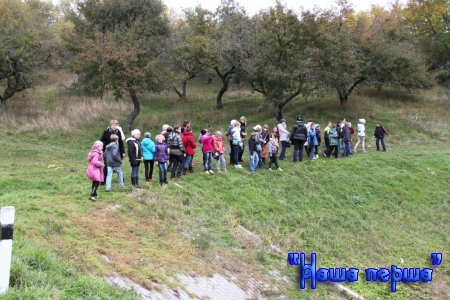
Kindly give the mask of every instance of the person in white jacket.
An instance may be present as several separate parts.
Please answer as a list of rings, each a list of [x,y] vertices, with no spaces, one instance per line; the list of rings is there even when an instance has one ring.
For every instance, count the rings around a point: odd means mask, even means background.
[[[286,148],[286,147],[289,142],[289,132],[287,129],[286,121],[285,119],[281,119],[279,122],[279,124],[277,126],[279,134],[281,145],[281,151],[280,155],[279,160],[286,160],[285,156]]]
[[[355,153],[357,152],[357,148],[360,143],[362,143],[362,151],[365,152],[366,152],[365,145],[365,126],[366,120],[364,119],[359,119],[359,122],[357,126],[357,130],[358,140],[353,149]]]

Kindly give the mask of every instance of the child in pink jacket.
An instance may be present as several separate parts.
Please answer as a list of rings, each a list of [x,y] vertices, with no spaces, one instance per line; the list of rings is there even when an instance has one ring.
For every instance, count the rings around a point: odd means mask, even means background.
[[[89,200],[96,201],[97,195],[97,190],[100,184],[100,183],[104,181],[104,174],[103,170],[104,166],[103,159],[103,143],[97,140],[93,144],[92,148],[87,157],[88,165],[86,173],[87,177],[92,181],[92,190],[90,195]]]
[[[206,130],[205,129],[201,130],[201,132],[202,136],[200,138],[200,142],[202,146],[203,158],[204,170],[206,174],[213,174],[212,167],[212,161],[213,141],[213,136]]]

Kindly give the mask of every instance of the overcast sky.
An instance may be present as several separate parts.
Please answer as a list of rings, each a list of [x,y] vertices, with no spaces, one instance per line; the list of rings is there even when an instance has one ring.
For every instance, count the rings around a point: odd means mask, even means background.
[[[180,13],[184,8],[191,8],[199,5],[213,12],[220,3],[220,0],[163,0],[164,3],[172,10],[176,13]],[[282,2],[286,3],[288,7],[298,12],[300,7],[310,9],[317,5],[322,8],[330,8],[335,6],[335,0],[282,0]],[[253,14],[262,9],[265,9],[275,4],[275,0],[237,0],[240,5],[244,7],[249,14]],[[370,9],[372,5],[379,5],[387,7],[396,0],[352,0],[353,8],[357,11]],[[52,0],[56,5],[61,0]],[[407,0],[399,0],[400,3],[405,3]]]

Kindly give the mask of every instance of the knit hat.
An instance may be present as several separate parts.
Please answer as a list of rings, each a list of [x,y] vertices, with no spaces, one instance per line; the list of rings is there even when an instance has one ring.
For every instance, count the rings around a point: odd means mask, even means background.
[[[366,123],[366,120],[361,118],[362,119],[357,120],[361,123],[364,124]]]
[[[303,121],[301,117],[297,117],[296,121],[299,122],[301,121],[302,123]]]
[[[151,133],[150,132],[146,132],[144,135],[145,138],[151,138]]]
[[[320,124],[316,124],[315,128],[318,129],[320,129]]]
[[[217,131],[215,134],[216,136],[221,137],[222,135],[221,131]]]

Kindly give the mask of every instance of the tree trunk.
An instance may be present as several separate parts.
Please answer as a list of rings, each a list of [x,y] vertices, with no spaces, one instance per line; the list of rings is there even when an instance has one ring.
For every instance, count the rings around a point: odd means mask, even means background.
[[[274,104],[274,113],[277,120],[277,121],[281,121],[279,120],[283,119],[283,105],[281,104]]]
[[[182,93],[180,101],[181,100],[186,101],[187,99],[187,94],[186,89],[187,85],[187,81],[183,81],[182,86]]]
[[[7,109],[6,103],[7,101],[8,100],[2,97],[1,99],[0,106],[0,113],[5,113]]]
[[[229,70],[224,73],[221,73],[218,66],[215,66],[214,69],[219,77],[221,78],[222,82],[222,87],[219,92],[216,98],[216,108],[218,109],[222,109],[223,107],[223,103],[222,98],[225,93],[228,89],[230,80],[232,75],[236,73],[235,66],[232,66]]]
[[[223,79],[222,80],[223,85],[218,94],[216,100],[216,108],[218,109],[222,109],[223,107],[223,103],[222,98],[225,93],[228,89],[229,85],[229,80]]]
[[[186,90],[187,84],[187,80],[183,80],[185,81],[182,81],[182,88],[180,92],[176,87],[173,87],[173,91],[179,96],[179,100],[182,101],[188,100],[187,99],[187,94]]]
[[[124,125],[124,130],[128,132],[131,130],[131,126],[133,123],[136,117],[139,115],[140,111],[140,105],[136,92],[133,88],[130,88],[129,91],[134,107],[133,111],[127,118]]]
[[[340,105],[343,106],[347,103],[348,99],[348,94],[345,92],[338,89],[337,90],[338,96],[340,101]]]

